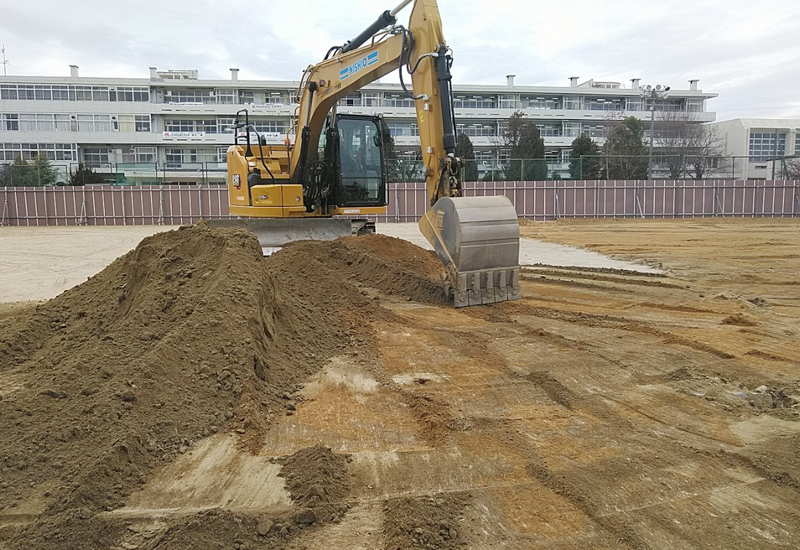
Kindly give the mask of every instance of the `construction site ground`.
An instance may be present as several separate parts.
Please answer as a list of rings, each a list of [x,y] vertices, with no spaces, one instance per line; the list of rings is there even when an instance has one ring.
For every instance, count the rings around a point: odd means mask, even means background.
[[[521,269],[523,300],[454,310],[441,300],[436,261],[431,254],[400,240],[377,236],[327,243],[300,243],[264,260],[244,235],[201,228],[154,236],[86,282],[49,301],[0,303],[0,550],[43,548],[174,550],[186,548],[281,549],[709,549],[800,548],[800,223],[793,219],[713,219],[669,220],[567,220],[521,224],[522,237],[590,249],[633,266],[526,265]],[[96,255],[103,246],[80,238],[31,256],[25,270],[31,279],[65,278],[57,257],[82,258],[82,279],[106,267]],[[131,228],[125,237],[131,248],[153,228]],[[10,263],[0,277],[4,287],[14,286]]]

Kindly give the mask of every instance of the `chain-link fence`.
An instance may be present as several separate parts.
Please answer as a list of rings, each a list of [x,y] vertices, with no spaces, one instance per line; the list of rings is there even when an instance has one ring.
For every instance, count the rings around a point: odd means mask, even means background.
[[[618,180],[651,179],[682,180],[734,179],[782,180],[800,178],[800,156],[785,156],[770,158],[739,156],[704,156],[685,154],[670,155],[657,153],[651,159],[649,155],[630,156],[587,155],[576,158],[552,159],[502,159],[498,160],[464,159],[462,163],[462,179],[469,182],[481,181],[488,182],[566,180]],[[425,180],[425,168],[422,162],[398,159],[388,162],[390,168],[390,180],[402,183],[421,182]]]
[[[559,159],[464,159],[462,167],[462,179],[466,182],[545,181],[558,180],[637,180],[644,179],[677,180],[739,179],[774,180],[797,179],[800,175],[800,156],[788,156],[768,158],[740,156],[718,156],[666,155],[658,152],[651,160],[649,156],[613,156],[599,155]],[[0,165],[0,186],[27,187],[62,185],[150,185],[191,184],[218,185],[226,182],[227,164],[215,162],[171,163],[115,163],[93,164],[73,163],[69,166],[28,164],[24,165],[10,164]],[[424,182],[426,169],[422,161],[399,159],[391,159],[386,162],[390,182],[399,183]]]

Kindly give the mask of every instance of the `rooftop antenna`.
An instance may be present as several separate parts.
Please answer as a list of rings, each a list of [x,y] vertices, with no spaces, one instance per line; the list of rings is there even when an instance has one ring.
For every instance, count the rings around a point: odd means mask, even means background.
[[[2,61],[4,76],[7,76],[7,65],[11,64],[10,63],[6,58],[5,53],[5,46],[3,43],[1,51],[2,55]]]

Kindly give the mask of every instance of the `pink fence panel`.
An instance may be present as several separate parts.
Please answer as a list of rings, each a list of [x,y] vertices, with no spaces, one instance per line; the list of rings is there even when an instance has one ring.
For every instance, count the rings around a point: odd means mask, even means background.
[[[800,181],[686,180],[633,180],[585,181],[557,180],[518,182],[464,182],[464,196],[505,195],[511,200],[520,216],[532,220],[551,220],[559,218],[647,218],[733,217],[797,217],[800,213]],[[227,187],[223,185],[195,186],[170,185],[154,186],[99,186],[79,187],[1,188],[0,225],[31,226],[60,225],[170,225],[195,223],[201,219],[230,219]],[[387,214],[374,217],[378,222],[416,222],[429,207],[424,182],[392,183],[387,188]]]

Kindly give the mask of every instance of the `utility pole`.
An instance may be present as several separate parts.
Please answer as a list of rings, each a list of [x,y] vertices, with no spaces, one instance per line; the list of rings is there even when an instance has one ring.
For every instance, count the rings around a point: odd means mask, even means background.
[[[6,45],[2,44],[2,50],[1,48],[2,54],[2,61],[4,76],[7,76],[7,65],[11,64],[10,63],[6,58],[5,51],[5,46]]]
[[[648,178],[652,180],[653,165],[654,131],[654,120],[657,100],[662,99],[666,97],[666,93],[670,90],[670,86],[663,86],[659,84],[654,87],[650,85],[640,86],[640,95],[645,101],[650,100],[650,110],[651,114],[649,148],[648,174]]]

